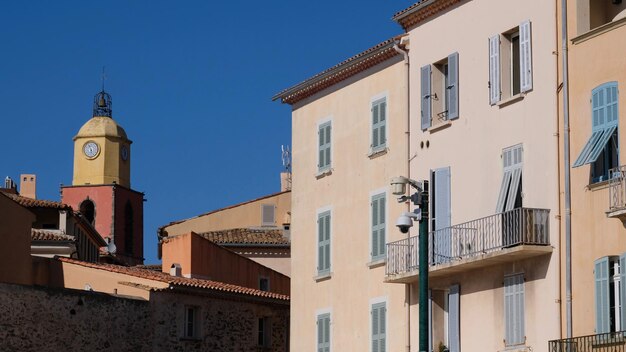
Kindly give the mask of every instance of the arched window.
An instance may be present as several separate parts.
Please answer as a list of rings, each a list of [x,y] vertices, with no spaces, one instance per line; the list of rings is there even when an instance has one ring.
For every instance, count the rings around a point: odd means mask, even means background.
[[[92,200],[86,199],[80,205],[80,212],[91,225],[95,225],[95,205]]]
[[[125,210],[124,215],[125,213],[124,228],[124,249],[126,254],[133,255],[134,225],[134,219],[132,206],[130,202],[131,201],[127,201],[125,206]]]

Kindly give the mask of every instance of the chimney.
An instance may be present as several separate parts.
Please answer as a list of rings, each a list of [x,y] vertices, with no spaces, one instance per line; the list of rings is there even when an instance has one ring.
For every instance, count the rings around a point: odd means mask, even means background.
[[[36,174],[20,174],[20,195],[27,198],[36,199]]]
[[[4,189],[3,187],[2,191],[8,193],[17,194],[17,188],[15,182],[8,176],[6,176],[4,184]]]
[[[291,173],[287,171],[283,171],[285,172],[281,172],[280,176],[281,184],[281,192],[291,190]]]
[[[170,268],[170,274],[171,276],[180,277],[182,276],[182,269],[181,265],[177,263],[173,263]]]

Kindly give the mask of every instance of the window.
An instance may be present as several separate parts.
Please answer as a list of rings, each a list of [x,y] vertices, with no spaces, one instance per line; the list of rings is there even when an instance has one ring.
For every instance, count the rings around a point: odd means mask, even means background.
[[[270,336],[271,338],[271,322],[269,317],[258,318],[258,347],[270,347],[271,345]]]
[[[459,54],[456,52],[444,59],[433,64],[424,66],[420,69],[421,103],[421,126],[422,130],[426,130],[431,127],[434,127],[449,120],[457,119],[459,116],[459,66]]]
[[[186,338],[193,338],[191,339],[199,338],[199,330],[200,332],[199,323],[199,307],[193,306],[185,306],[185,311],[184,332],[183,337]]]
[[[95,225],[95,205],[91,200],[87,199],[81,203],[79,208],[80,212],[91,225]]]
[[[523,153],[522,143],[514,146],[504,149],[502,153],[503,169],[503,176],[496,207],[496,213],[503,213],[501,212],[509,211],[522,206],[522,151]]]
[[[330,238],[331,234],[331,215],[330,211],[326,211],[319,214],[318,217],[318,265],[317,264],[318,271],[318,275],[324,275],[330,273],[330,248],[331,242]]]
[[[264,204],[261,206],[262,214],[262,226],[274,226],[275,224],[275,206],[271,204]]]
[[[578,0],[576,3],[577,29],[579,35],[601,26],[618,20],[626,16],[626,2],[619,0],[606,1],[590,0]]]
[[[385,193],[372,196],[371,203],[371,217],[372,221],[371,234],[372,241],[371,259],[372,261],[384,258],[386,245],[385,241],[386,221],[385,207],[386,197]]]
[[[525,339],[524,317],[525,313],[524,298],[524,277],[522,273],[504,277],[504,298],[505,332],[505,346],[511,346],[525,343]]]
[[[329,121],[320,125],[318,130],[319,140],[319,148],[318,171],[323,172],[329,170],[331,165],[331,122]]]
[[[591,179],[592,183],[608,180],[611,169],[619,166],[618,129],[618,87],[616,82],[608,82],[592,90],[592,96],[591,101],[592,111],[591,115],[592,121],[592,133],[579,155],[571,167],[578,167],[587,164],[591,164]]]
[[[270,282],[269,278],[267,278],[261,277],[263,278],[259,278],[259,290],[264,291],[269,291],[270,287]]]
[[[386,351],[386,305],[385,301],[380,303],[376,303],[371,306],[371,327],[372,331],[371,340],[371,352],[382,352]]]
[[[386,145],[386,98],[382,98],[372,102],[371,112],[372,114],[372,133],[371,152],[375,152],[380,151],[385,149]]]
[[[623,303],[626,302],[626,294],[624,284],[626,281],[626,252],[620,256],[609,256],[601,258],[595,261],[594,266],[595,288],[595,302],[596,334],[620,331],[626,329],[626,311],[623,307]]]
[[[451,227],[451,213],[450,170],[449,166],[431,171],[431,176],[429,184],[430,188],[430,211],[431,231],[433,231],[431,250],[432,259],[434,264],[438,264],[450,261],[452,257],[451,238],[450,225]]]
[[[520,93],[524,93],[532,89],[532,57],[531,34],[531,26],[530,21],[525,21],[519,26],[504,33],[495,35],[489,39],[489,84],[490,104],[494,105],[501,101],[514,97]]]
[[[321,314],[317,316],[317,352],[330,352],[330,313],[324,313],[326,314]]]

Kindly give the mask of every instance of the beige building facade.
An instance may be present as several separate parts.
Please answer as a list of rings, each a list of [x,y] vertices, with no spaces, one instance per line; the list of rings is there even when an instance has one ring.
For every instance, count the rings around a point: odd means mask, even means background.
[[[368,351],[374,341],[381,348],[391,351],[405,350],[408,325],[405,319],[407,304],[403,285],[385,285],[385,242],[403,237],[394,228],[391,216],[407,209],[404,204],[398,204],[388,188],[389,178],[408,172],[407,153],[408,139],[407,68],[401,47],[401,38],[392,38],[325,71],[298,85],[279,93],[275,98],[292,106],[292,148],[293,156],[292,215],[291,336],[291,351]],[[394,335],[385,341],[384,327]],[[377,326],[375,335],[371,333],[373,324]]]
[[[624,344],[611,345],[613,332],[626,330],[626,260],[626,231],[624,225],[626,205],[626,184],[624,158],[620,153],[623,142],[621,128],[626,118],[623,111],[626,104],[626,98],[620,92],[626,84],[626,3],[619,1],[568,0],[567,5],[567,28],[569,95],[571,202],[571,303],[572,311],[570,323],[564,317],[562,337],[566,337],[566,326],[571,323],[573,340],[568,343],[564,340],[554,342],[554,348],[562,348],[566,345],[575,345],[578,351],[591,351],[592,345],[596,348],[624,348]],[[565,278],[562,282],[563,291],[567,290]],[[565,266],[565,256],[561,257]]]

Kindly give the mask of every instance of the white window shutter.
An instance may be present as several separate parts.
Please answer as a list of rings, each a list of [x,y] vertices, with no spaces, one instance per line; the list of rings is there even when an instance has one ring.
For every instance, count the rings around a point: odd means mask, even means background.
[[[595,306],[596,328],[596,334],[605,333],[609,332],[610,328],[610,313],[609,315],[610,305],[609,278],[609,257],[602,257],[594,262],[595,290]]]
[[[620,278],[620,290],[619,288],[620,296],[620,307],[621,305],[620,328],[622,330],[626,330],[626,270],[626,253],[622,253],[619,258]]]
[[[457,284],[450,287],[449,296],[449,314],[448,321],[449,341],[448,345],[450,352],[460,352],[460,286]]]
[[[431,65],[427,65],[420,68],[421,75],[421,129],[424,130],[428,129],[431,125],[431,72]]]
[[[495,105],[500,99],[501,94],[500,83],[500,40],[499,35],[495,35],[489,39],[489,84],[490,104]]]
[[[519,28],[520,44],[520,84],[521,92],[526,92],[532,89],[532,56],[531,33],[531,24],[528,20],[521,23]]]
[[[457,119],[459,116],[459,56],[458,51],[454,53],[449,55],[448,58],[448,87],[446,87],[448,94],[447,98],[448,100],[448,118],[451,120]]]

